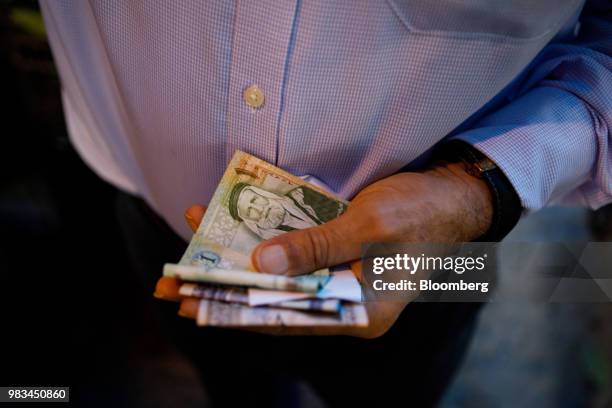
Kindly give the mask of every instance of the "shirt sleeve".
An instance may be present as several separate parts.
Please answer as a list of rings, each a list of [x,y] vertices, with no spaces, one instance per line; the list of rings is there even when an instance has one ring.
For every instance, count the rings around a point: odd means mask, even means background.
[[[607,0],[588,2],[581,16],[580,34],[572,42],[549,44],[540,54],[534,69],[527,76],[518,97],[497,111],[477,121],[474,127],[453,137],[466,141],[492,159],[506,175],[516,190],[525,209],[536,210],[549,204],[560,202],[584,205],[595,209],[612,201],[612,132],[612,7]]]

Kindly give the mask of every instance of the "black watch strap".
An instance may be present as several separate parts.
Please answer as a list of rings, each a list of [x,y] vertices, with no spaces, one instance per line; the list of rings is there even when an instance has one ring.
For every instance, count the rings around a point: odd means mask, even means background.
[[[467,143],[459,140],[454,140],[441,145],[437,157],[451,162],[462,161],[467,164],[468,172],[472,175],[483,179],[489,187],[492,195],[493,203],[493,217],[489,231],[474,241],[487,242],[499,242],[517,225],[523,210],[519,197],[511,183],[502,171],[485,155]]]

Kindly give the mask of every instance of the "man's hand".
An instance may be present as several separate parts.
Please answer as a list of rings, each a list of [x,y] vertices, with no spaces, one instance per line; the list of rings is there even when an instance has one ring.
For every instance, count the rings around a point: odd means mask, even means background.
[[[355,196],[346,212],[338,218],[317,227],[290,232],[273,238],[262,243],[253,251],[252,260],[258,270],[269,273],[292,275],[307,273],[318,269],[343,263],[352,262],[354,272],[360,278],[361,266],[357,261],[361,255],[361,244],[367,242],[424,242],[447,243],[470,241],[485,233],[490,225],[493,211],[490,191],[485,182],[468,174],[462,164],[451,163],[439,165],[421,173],[400,173],[371,184]],[[307,329],[277,328],[259,330],[267,333],[280,334],[346,334],[369,338],[382,335],[391,327],[406,305],[395,302],[367,302],[370,325],[366,328],[311,328]],[[180,316],[196,318],[198,301],[194,299],[181,299],[178,295],[179,282],[170,278],[161,278],[156,289],[156,296],[166,299],[181,300]],[[197,229],[206,208],[202,206],[195,206],[188,209],[185,216],[192,229]]]

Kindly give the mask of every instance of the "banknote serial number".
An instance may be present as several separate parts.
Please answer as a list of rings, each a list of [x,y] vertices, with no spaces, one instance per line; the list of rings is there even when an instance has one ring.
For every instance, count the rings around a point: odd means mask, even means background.
[[[36,401],[59,402],[69,402],[69,387],[0,387],[0,402],[31,402]]]

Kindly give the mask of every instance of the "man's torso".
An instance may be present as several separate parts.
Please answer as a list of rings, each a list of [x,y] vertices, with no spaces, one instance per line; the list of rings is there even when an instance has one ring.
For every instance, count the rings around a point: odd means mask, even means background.
[[[140,195],[186,238],[190,235],[182,220],[183,209],[196,202],[208,202],[234,149],[242,149],[300,176],[308,174],[321,180],[346,199],[373,181],[390,174],[419,157],[512,82],[555,35],[573,25],[582,0],[445,1],[405,0],[371,1],[216,1],[146,2],[57,0],[41,3],[64,89],[64,98],[71,137],[84,158],[100,175],[126,190]],[[244,98],[244,90],[255,84],[263,93],[266,102],[256,110]]]

